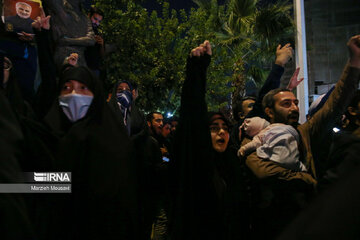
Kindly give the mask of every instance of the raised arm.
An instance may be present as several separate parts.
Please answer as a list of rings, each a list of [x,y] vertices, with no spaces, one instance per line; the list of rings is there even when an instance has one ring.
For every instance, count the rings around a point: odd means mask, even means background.
[[[42,81],[40,85],[34,101],[33,108],[39,118],[41,118],[47,113],[56,97],[57,86],[56,83],[56,69],[55,64],[53,60],[51,47],[50,44],[50,16],[46,16],[42,8],[41,10],[40,18],[39,16],[34,22],[35,36],[38,48],[39,68],[41,73]]]
[[[186,68],[186,78],[182,90],[180,113],[179,124],[176,130],[174,145],[174,161],[170,162],[174,173],[176,187],[171,189],[176,189],[174,205],[174,216],[173,223],[172,238],[177,239],[195,239],[199,238],[205,225],[209,226],[213,220],[211,215],[216,211],[216,194],[213,179],[214,170],[213,161],[211,154],[211,139],[207,116],[207,108],[205,100],[206,82],[206,71],[210,61],[211,48],[209,41],[205,42],[191,51]]]
[[[360,77],[360,35],[356,35],[349,40],[347,44],[350,55],[349,60],[344,69],[342,75],[340,79],[335,86],[333,91],[324,105],[307,123],[300,126],[303,128],[309,128],[311,136],[315,140],[321,138],[323,132],[324,132],[330,127],[334,124],[334,120],[342,114],[345,110],[354,95],[359,83]]]
[[[181,103],[181,108],[180,112],[181,116],[186,117],[191,117],[200,116],[206,118],[206,114],[207,110],[205,101],[206,83],[206,71],[211,59],[211,47],[209,41],[206,41],[198,47],[192,50],[189,57],[188,57],[186,69],[186,78],[184,82],[182,90]]]
[[[276,50],[276,59],[271,71],[268,76],[264,84],[260,90],[255,104],[253,110],[249,113],[247,117],[253,117],[257,116],[264,117],[264,114],[262,108],[262,100],[265,95],[271,90],[279,87],[280,85],[280,80],[284,72],[284,67],[292,57],[293,55],[293,50],[289,43],[285,45],[282,48],[280,44],[279,44]]]
[[[282,47],[279,44],[276,50],[276,58],[275,63],[273,66],[272,70],[269,75],[263,86],[259,92],[259,97],[258,97],[262,102],[262,98],[266,95],[266,93],[273,89],[278,88],[280,85],[280,80],[284,72],[284,68],[287,63],[292,59],[293,55],[293,50],[290,44],[288,43]]]

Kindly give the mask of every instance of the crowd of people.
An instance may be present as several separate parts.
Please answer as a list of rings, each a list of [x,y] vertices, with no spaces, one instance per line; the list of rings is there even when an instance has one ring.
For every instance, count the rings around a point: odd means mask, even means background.
[[[349,58],[341,77],[334,88],[313,106],[307,122],[299,124],[299,101],[292,91],[300,82],[297,68],[287,88],[280,88],[280,80],[285,66],[294,54],[290,44],[277,46],[275,63],[258,96],[245,96],[234,104],[233,113],[236,123],[231,122],[222,112],[208,112],[205,99],[207,69],[211,60],[212,50],[208,40],[191,50],[187,60],[186,78],[182,89],[180,115],[166,120],[161,112],[154,111],[145,115],[137,105],[138,85],[123,78],[116,81],[109,95],[100,77],[104,77],[100,59],[104,58],[104,41],[97,29],[104,16],[103,11],[93,8],[87,17],[77,18],[85,27],[83,37],[71,36],[58,32],[66,29],[59,26],[52,32],[50,18],[42,11],[41,16],[29,23],[34,34],[25,39],[15,32],[7,31],[4,23],[0,22],[0,32],[3,37],[0,47],[0,153],[0,183],[20,183],[24,172],[72,172],[71,193],[57,194],[26,194],[0,193],[0,229],[4,239],[180,239],[234,240],[239,239],[339,239],[356,239],[360,233],[357,227],[360,218],[358,188],[352,189],[349,185],[359,185],[360,103],[360,92],[358,88],[360,77],[360,35],[353,36],[348,42]],[[41,74],[41,84],[34,86],[35,71],[23,73],[24,64],[35,60]],[[64,14],[50,17],[55,19],[77,9],[68,0]],[[18,53],[34,49],[34,60]],[[55,48],[49,38],[54,35],[60,37]],[[333,133],[334,126],[341,128],[340,133]],[[49,12],[61,11],[51,5]],[[82,51],[73,51],[78,42]]]

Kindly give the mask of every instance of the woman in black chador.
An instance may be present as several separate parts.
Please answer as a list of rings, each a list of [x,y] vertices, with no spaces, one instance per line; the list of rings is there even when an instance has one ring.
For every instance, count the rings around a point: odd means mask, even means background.
[[[136,239],[137,222],[136,201],[136,178],[134,162],[132,158],[132,145],[123,127],[119,125],[113,113],[106,104],[100,81],[85,67],[69,67],[61,74],[59,95],[44,120],[46,124],[57,138],[55,154],[56,159],[54,168],[58,171],[72,172],[72,193],[68,195],[63,194],[61,201],[58,196],[58,215],[56,220],[58,229],[52,239]]]
[[[187,62],[186,77],[182,91],[180,117],[174,144],[174,161],[172,165],[176,178],[174,184],[176,189],[174,207],[170,224],[172,239],[212,239],[216,240],[229,239],[248,239],[249,230],[248,205],[244,176],[244,172],[237,157],[228,149],[229,137],[229,123],[221,113],[208,113],[205,100],[206,84],[206,71],[211,59],[211,45],[206,41],[197,48],[193,49]]]

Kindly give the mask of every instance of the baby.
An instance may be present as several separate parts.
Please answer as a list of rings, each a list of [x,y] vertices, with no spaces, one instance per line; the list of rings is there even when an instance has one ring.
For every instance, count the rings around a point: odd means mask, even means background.
[[[298,149],[299,135],[296,130],[296,129],[289,125],[278,123],[271,124],[264,119],[259,117],[254,117],[245,119],[243,125],[239,128],[243,127],[245,132],[248,136],[253,137],[253,140],[240,148],[238,152],[238,156],[244,156],[254,151],[255,149],[258,157],[276,162],[283,167],[289,169],[296,171],[307,171],[306,167],[299,159],[300,154]]]

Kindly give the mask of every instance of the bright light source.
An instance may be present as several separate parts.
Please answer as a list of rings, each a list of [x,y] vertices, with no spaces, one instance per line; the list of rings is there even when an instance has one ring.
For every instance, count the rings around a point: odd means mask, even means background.
[[[169,112],[167,114],[167,118],[169,118],[173,117],[173,114]]]
[[[335,127],[333,128],[333,132],[337,133],[338,131],[339,133],[340,129]]]

